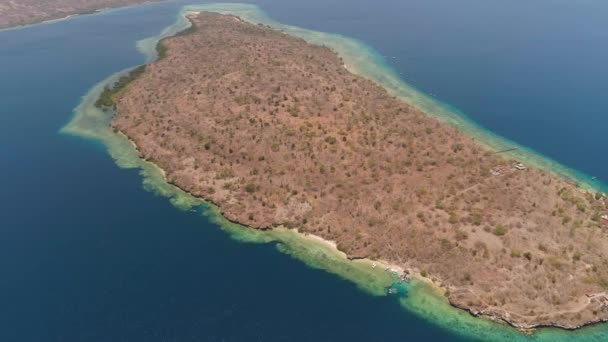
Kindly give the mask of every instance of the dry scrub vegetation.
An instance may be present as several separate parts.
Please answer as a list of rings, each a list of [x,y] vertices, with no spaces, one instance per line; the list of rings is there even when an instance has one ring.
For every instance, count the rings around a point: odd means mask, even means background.
[[[187,191],[216,203],[227,218],[255,228],[267,228],[283,224],[336,241],[340,249],[351,256],[383,259],[420,272],[444,287],[451,302],[474,313],[506,320],[517,326],[556,325],[570,328],[608,318],[602,294],[608,289],[608,235],[600,217],[608,212],[603,195],[587,193],[566,181],[538,169],[517,170],[511,161],[486,149],[462,133],[389,95],[381,86],[349,72],[333,51],[260,25],[249,24],[231,16],[203,13],[191,17],[195,31],[162,41],[165,57],[147,67],[145,72],[114,97],[118,111],[112,125],[135,142],[142,157],[165,169],[168,180]]]
[[[104,8],[124,6],[134,4],[142,3],[148,1],[159,1],[157,0],[4,0],[0,2],[0,28],[5,28],[14,26],[30,24],[55,19],[62,18],[70,15],[90,12]]]

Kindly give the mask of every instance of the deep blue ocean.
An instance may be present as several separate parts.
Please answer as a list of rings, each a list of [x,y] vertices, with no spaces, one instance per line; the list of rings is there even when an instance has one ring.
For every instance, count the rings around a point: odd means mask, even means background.
[[[180,7],[193,1],[177,1],[130,8],[25,28],[0,32],[0,217],[0,342],[104,341],[459,341],[455,335],[404,311],[395,298],[368,296],[351,283],[280,254],[272,244],[251,245],[237,242],[198,214],[175,209],[168,200],[143,190],[137,171],[119,169],[99,143],[58,133],[89,88],[112,73],[142,63],[144,58],[135,48],[135,41],[155,35],[174,22]],[[316,0],[302,1],[264,0],[255,2],[275,21],[360,39],[387,57],[387,63],[410,84],[461,110],[481,126],[531,148],[566,165],[608,182],[608,27],[608,3],[604,1],[406,0]]]

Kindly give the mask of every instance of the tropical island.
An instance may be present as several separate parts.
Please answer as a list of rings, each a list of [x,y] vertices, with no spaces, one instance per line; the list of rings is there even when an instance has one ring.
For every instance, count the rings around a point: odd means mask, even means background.
[[[35,0],[11,0],[0,2],[0,29],[9,27],[27,25],[66,17],[74,15],[91,13],[104,8],[118,7],[160,0],[89,0],[85,1],[81,0],[49,0],[45,1]]]
[[[442,289],[450,303],[473,314],[508,323],[519,328],[554,326],[571,329],[608,319],[608,208],[605,194],[581,189],[574,183],[541,169],[527,167],[397,98],[373,82],[350,72],[335,52],[265,26],[245,22],[237,17],[204,12],[187,16],[193,25],[184,33],[159,42],[159,59],[124,77],[101,95],[97,105],[116,112],[111,126],[136,144],[140,157],[161,167],[168,181],[187,192],[216,204],[227,219],[259,230],[286,226],[333,241],[351,258],[367,258],[397,265],[411,274],[431,280]]]

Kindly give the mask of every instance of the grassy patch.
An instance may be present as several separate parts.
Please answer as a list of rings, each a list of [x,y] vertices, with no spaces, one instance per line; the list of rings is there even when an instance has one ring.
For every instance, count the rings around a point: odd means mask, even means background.
[[[95,106],[101,108],[111,108],[115,109],[114,96],[127,86],[129,83],[141,75],[145,71],[146,65],[142,65],[134,69],[126,75],[119,78],[114,84],[106,86],[106,87],[99,97],[95,103]]]
[[[165,58],[167,54],[168,49],[167,48],[163,43],[162,40],[157,43],[156,48],[157,56],[157,60],[159,60]]]

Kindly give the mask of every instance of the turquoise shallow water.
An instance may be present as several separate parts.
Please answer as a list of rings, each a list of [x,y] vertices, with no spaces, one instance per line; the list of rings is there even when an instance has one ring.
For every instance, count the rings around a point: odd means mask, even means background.
[[[2,341],[118,341],[367,340],[475,340],[604,341],[608,335],[608,329],[603,324],[572,333],[547,328],[528,338],[509,328],[474,319],[448,307],[426,287],[415,284],[399,298],[374,295],[392,280],[361,265],[345,263],[340,257],[286,232],[267,234],[254,233],[222,221],[212,211],[206,218],[200,216],[199,203],[163,183],[154,169],[134,158],[129,146],[106,130],[107,117],[94,112],[71,132],[95,139],[82,139],[57,132],[71,117],[70,113],[87,89],[114,72],[144,62],[144,57],[135,47],[135,42],[155,35],[173,22],[185,1],[164,4],[150,5],[25,29],[0,32],[5,41],[0,59],[0,92],[4,104],[0,140],[7,148],[1,164],[7,181],[0,197],[2,212],[1,267],[5,275],[0,283],[0,293],[5,309],[0,311]],[[387,58],[382,46],[395,3],[387,2],[382,10],[360,1],[348,8],[343,2],[313,3],[296,5],[279,2],[261,2],[262,8],[273,18],[299,26],[338,33],[342,36],[320,34],[289,27],[283,29],[331,44],[352,61],[351,66],[421,105],[436,108],[437,114],[475,133],[484,132],[396,80],[403,67]],[[270,20],[265,14],[254,7],[220,5],[214,9],[236,11],[252,20]],[[143,174],[146,189],[171,197],[173,204],[193,211],[179,211],[164,197],[154,197],[139,186]],[[363,8],[371,8],[376,25],[371,27],[360,15]],[[424,70],[424,63],[407,64],[413,74]],[[122,167],[143,167],[142,173],[115,168],[114,160]],[[271,243],[251,245],[234,242],[228,235],[242,241]],[[139,44],[140,52],[153,45],[154,39]],[[85,100],[76,115],[88,112]],[[432,78],[414,85],[433,85]],[[591,165],[598,160],[591,154],[586,161]],[[286,257],[282,253],[303,260],[307,265]],[[351,35],[363,40],[350,40],[343,37]],[[413,22],[404,21],[401,31]],[[23,94],[34,94],[31,101]],[[114,159],[107,158],[107,148]]]

